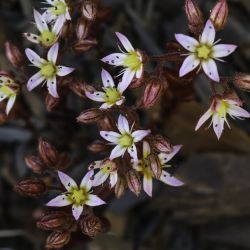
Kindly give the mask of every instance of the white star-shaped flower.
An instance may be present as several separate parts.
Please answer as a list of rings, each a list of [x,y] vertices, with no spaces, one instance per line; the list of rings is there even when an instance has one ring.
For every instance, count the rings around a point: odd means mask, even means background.
[[[137,50],[135,50],[130,42],[127,37],[122,34],[118,32],[115,33],[123,46],[125,50],[120,49],[122,53],[113,53],[103,58],[102,57],[102,61],[111,65],[116,66],[120,66],[124,68],[121,73],[123,75],[122,79],[123,89],[126,89],[130,84],[134,77],[139,78],[142,76],[143,70],[143,57],[141,53]]]
[[[184,61],[180,69],[179,73],[180,77],[184,76],[195,69],[199,66],[202,67],[206,75],[215,82],[219,82],[220,78],[215,60],[223,61],[220,58],[226,57],[235,51],[237,47],[236,45],[226,44],[217,44],[218,42],[214,42],[216,33],[214,26],[211,20],[208,20],[206,24],[202,34],[200,37],[199,41],[192,37],[186,35],[180,34],[175,35],[176,39],[183,47],[189,51],[188,57]]]
[[[248,118],[250,117],[250,113],[239,106],[242,104],[235,100],[225,98],[218,96],[216,96],[213,100],[211,105],[209,109],[203,115],[199,120],[197,124],[195,129],[196,131],[212,116],[212,120],[210,126],[213,124],[213,128],[215,132],[218,139],[220,139],[221,136],[224,129],[224,123],[226,122],[228,126],[229,127],[230,127],[228,122],[227,119],[227,114],[233,118],[237,118],[240,119],[244,118]]]
[[[128,152],[133,159],[137,159],[137,150],[135,144],[136,143],[142,140],[142,139],[150,134],[150,130],[139,130],[133,131],[133,125],[130,129],[128,121],[124,116],[120,115],[118,119],[118,123],[117,125],[119,132],[109,131],[100,131],[100,135],[106,140],[110,142],[111,145],[116,145],[112,151],[110,156],[109,159],[112,160],[118,157],[123,156],[126,151]]]
[[[97,196],[92,194],[91,193],[92,183],[91,179],[94,173],[93,171],[89,171],[83,178],[80,184],[80,186],[78,186],[74,180],[66,174],[62,172],[58,171],[58,175],[60,179],[61,182],[66,190],[67,191],[57,196],[50,201],[46,204],[47,206],[58,207],[62,207],[70,205],[72,205],[72,213],[75,219],[78,220],[82,213],[84,208],[84,205],[91,206],[97,206],[105,204],[106,203]]]
[[[31,91],[39,85],[46,81],[48,89],[48,90],[51,95],[56,98],[58,98],[59,97],[57,91],[57,76],[58,76],[62,77],[67,75],[74,71],[74,68],[67,67],[58,65],[57,67],[56,63],[58,55],[59,45],[60,44],[56,43],[49,50],[47,55],[47,59],[43,59],[32,50],[30,49],[26,49],[25,51],[26,55],[31,63],[36,67],[39,68],[39,72],[32,76],[29,80],[27,86],[28,90]]]

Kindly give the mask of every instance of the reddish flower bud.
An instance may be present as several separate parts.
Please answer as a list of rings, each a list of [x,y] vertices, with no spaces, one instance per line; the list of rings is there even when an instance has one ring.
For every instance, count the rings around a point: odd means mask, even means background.
[[[139,78],[134,78],[129,86],[130,89],[133,89],[138,88],[144,85],[145,85],[146,80],[148,76],[147,72],[143,72],[143,75]]]
[[[210,16],[210,20],[212,21],[214,25],[216,30],[220,30],[223,29],[227,22],[228,16],[228,5],[226,0],[219,0],[215,5],[211,12]]]
[[[96,122],[103,118],[103,111],[99,110],[101,109],[95,108],[94,108],[84,111],[77,117],[77,121],[85,124],[88,124]]]
[[[104,153],[108,151],[109,151],[109,147],[107,146],[106,142],[99,140],[97,140],[95,141],[88,146],[88,149],[93,152],[96,153]]]
[[[75,44],[74,42],[73,48],[76,53],[82,53],[87,51],[98,44],[97,40],[95,39],[84,39],[86,40],[81,40],[76,42]]]
[[[124,194],[127,186],[126,184],[126,180],[122,177],[119,177],[119,178],[115,187],[115,194],[117,198],[121,198]]]
[[[48,93],[46,96],[45,103],[46,108],[48,112],[51,112],[58,104],[60,100],[59,98],[56,98],[52,96]]]
[[[100,130],[109,131],[115,130],[116,126],[116,121],[112,118],[114,117],[109,116],[105,116],[104,118],[99,121],[98,120],[98,125]]]
[[[234,81],[237,86],[242,89],[248,91],[250,91],[250,75],[248,74],[239,74],[235,76]]]
[[[148,163],[151,170],[155,178],[159,179],[161,175],[162,171],[162,169],[158,156],[154,154],[150,154],[148,157]]]
[[[25,64],[24,63],[25,60],[23,55],[20,51],[14,44],[10,42],[6,42],[5,45],[5,50],[6,56],[11,63],[14,67],[21,67]]]
[[[126,176],[127,184],[129,188],[135,195],[139,196],[139,195],[141,191],[141,182],[139,174],[134,170],[129,170],[126,174]]]
[[[200,34],[202,31],[204,24],[204,20],[203,15],[199,7],[195,1],[196,0],[186,0],[185,6],[185,10],[188,20],[188,25],[191,32],[195,34]]]
[[[69,243],[71,237],[70,233],[66,232],[52,232],[48,237],[46,241],[46,248],[51,249],[60,249]]]
[[[39,140],[38,151],[39,149],[39,154],[41,158],[46,165],[50,167],[53,167],[57,165],[59,160],[59,154],[57,150],[56,150],[54,146],[53,146],[47,141],[41,138]]]
[[[152,141],[152,145],[154,148],[156,150],[163,153],[169,153],[171,152],[173,148],[171,144],[170,143],[169,139],[167,139],[167,138],[160,135],[156,135],[153,139]]]
[[[95,88],[89,85],[88,85],[84,82],[78,81],[80,80],[76,80],[72,82],[69,86],[70,88],[74,93],[80,97],[84,98],[86,97],[85,92],[87,91],[91,92],[95,92],[96,91]]]
[[[65,39],[69,37],[69,34],[71,34],[72,28],[72,22],[70,21],[66,21],[64,24],[60,33],[60,37],[62,38],[66,38]]]
[[[37,227],[44,230],[60,231],[69,230],[75,222],[71,214],[68,214],[62,211],[54,211],[52,212],[48,212],[42,216],[42,217],[37,223]]]
[[[25,162],[28,167],[35,173],[38,174],[42,174],[43,172],[46,168],[46,167],[39,157],[35,156],[29,156],[25,158]]]
[[[89,33],[89,26],[88,21],[82,18],[80,18],[77,24],[76,29],[76,35],[78,40],[83,40],[87,38]]]
[[[82,12],[83,18],[84,16],[87,20],[91,21],[94,21],[96,19],[97,13],[97,8],[98,8],[97,4],[92,1],[84,1],[83,5],[82,6]]]
[[[45,183],[41,180],[37,178],[30,178],[21,181],[15,185],[14,190],[20,194],[25,196],[32,197],[37,197],[42,195],[47,191],[47,187]]]

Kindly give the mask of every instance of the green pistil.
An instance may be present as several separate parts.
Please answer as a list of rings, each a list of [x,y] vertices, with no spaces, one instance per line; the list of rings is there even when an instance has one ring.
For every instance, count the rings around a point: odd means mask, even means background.
[[[88,194],[85,189],[81,188],[82,189],[73,189],[69,195],[68,194],[68,199],[74,204],[78,205],[85,204],[88,198]]]
[[[147,158],[143,158],[145,159],[140,160],[139,166],[142,168],[141,173],[142,171],[144,175],[148,178],[152,178],[153,175],[151,169],[149,167]]]
[[[47,30],[43,31],[40,35],[39,39],[42,44],[43,45],[47,47],[48,47],[55,43],[56,39],[56,35],[55,32],[49,31],[50,30]]]
[[[51,79],[52,78],[56,75],[57,71],[56,67],[53,63],[49,62],[48,62],[44,64],[43,64],[41,68],[41,71],[40,71],[43,76],[47,79]]]
[[[123,65],[131,69],[132,71],[136,71],[140,69],[142,65],[142,63],[140,59],[140,57],[136,51],[133,51],[129,52],[129,53],[124,60]]]
[[[222,100],[217,110],[218,115],[222,118],[225,118],[227,113],[228,107],[228,103],[226,101]]]
[[[67,7],[68,6],[64,3],[59,1],[56,1],[54,5],[54,7],[51,7],[51,11],[54,15],[58,16],[66,13]]]
[[[131,147],[133,143],[133,139],[131,135],[127,134],[123,134],[119,139],[119,144],[123,147],[127,147],[125,148]]]
[[[210,47],[206,45],[202,45],[199,47],[197,47],[197,56],[199,59],[203,59],[206,60],[211,57],[211,51],[212,51]]]
[[[116,88],[106,88],[105,90],[105,94],[104,99],[106,103],[110,104],[114,104],[121,99],[121,96],[119,92]]]

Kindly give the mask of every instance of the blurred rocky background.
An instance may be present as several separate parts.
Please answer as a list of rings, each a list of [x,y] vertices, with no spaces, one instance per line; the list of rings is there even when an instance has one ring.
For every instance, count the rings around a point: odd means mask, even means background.
[[[110,233],[98,236],[94,241],[85,240],[80,244],[65,247],[66,249],[115,250],[245,250],[250,248],[250,121],[229,121],[232,125],[231,130],[227,128],[219,143],[211,129],[207,130],[203,129],[195,134],[194,127],[199,117],[207,108],[210,91],[207,80],[201,76],[196,83],[196,95],[187,102],[181,102],[169,107],[163,113],[159,111],[161,103],[141,115],[143,124],[169,137],[174,144],[185,145],[172,164],[177,168],[176,174],[187,183],[183,188],[172,188],[158,182],[154,184],[153,199],[142,195],[138,198],[129,192],[119,200],[113,199],[106,208],[105,215],[110,219],[112,227]],[[78,125],[75,119],[81,111],[91,105],[72,94],[54,111],[49,113],[44,109],[44,98],[36,91],[28,94],[25,90],[19,100],[25,104],[28,116],[26,120],[13,120],[0,126],[0,250],[42,250],[45,234],[35,228],[35,220],[41,212],[41,206],[45,201],[38,201],[21,197],[13,192],[13,185],[20,179],[30,175],[30,170],[25,166],[24,159],[26,155],[35,153],[39,136],[43,136],[55,144],[58,148],[71,154],[74,166],[70,172],[72,176],[82,176],[88,163],[100,156],[88,152],[87,145],[98,137],[96,126]],[[114,32],[119,31],[127,35],[134,45],[152,54],[159,54],[165,51],[165,41],[174,39],[174,33],[187,33],[187,24],[183,6],[185,0],[104,0],[105,4],[111,7],[112,13],[108,21],[103,24],[104,34],[98,47],[100,51],[110,52],[114,50],[116,43]],[[228,0],[230,8],[229,20],[225,29],[217,34],[217,38],[222,38],[224,43],[233,43],[239,46],[238,51],[228,58],[226,63],[220,66],[221,75],[231,75],[235,72],[243,72],[250,73],[250,0]],[[33,46],[22,37],[22,32],[33,29],[32,9],[42,7],[39,0],[0,0],[0,69],[9,69],[10,65],[5,59],[4,50],[4,42],[9,39],[22,49]],[[101,63],[95,49],[73,60],[70,55],[68,61],[79,70],[79,76],[90,82],[100,82]],[[200,5],[208,17],[215,0],[211,0],[199,0]],[[240,97],[245,100],[245,107],[250,109],[250,94],[239,92]],[[136,100],[136,95],[131,95],[131,100]]]

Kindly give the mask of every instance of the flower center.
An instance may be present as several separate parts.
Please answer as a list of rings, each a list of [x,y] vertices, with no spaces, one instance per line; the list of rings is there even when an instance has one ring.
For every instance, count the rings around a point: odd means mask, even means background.
[[[66,13],[67,7],[67,6],[64,2],[58,1],[56,1],[54,5],[55,6],[51,8],[51,12],[55,15],[58,16]]]
[[[41,42],[44,46],[48,47],[53,44],[56,40],[56,35],[55,33],[48,30],[46,30],[42,32],[39,38]]]
[[[126,57],[127,58],[125,58],[123,63],[125,67],[129,68],[133,71],[136,71],[140,69],[142,65],[141,59],[139,53],[135,51],[131,51]]]
[[[119,91],[115,88],[106,88],[105,90],[105,94],[104,99],[106,103],[110,104],[114,104],[119,100],[121,99],[121,96]]]
[[[202,59],[206,59],[205,60],[209,58],[211,53],[211,48],[206,45],[202,45],[199,47],[197,47],[197,54],[198,58]]]
[[[49,62],[45,63],[41,68],[41,71],[40,71],[43,76],[48,79],[53,78],[56,74],[56,70],[57,72],[55,65],[53,63]]]
[[[11,96],[13,93],[14,95],[14,93],[11,88],[10,88],[7,86],[4,86],[0,87],[0,93],[2,93],[7,96]]]
[[[86,204],[85,203],[88,198],[88,195],[85,189],[81,188],[82,189],[73,189],[69,196],[69,198],[73,203],[78,205],[82,204]]]
[[[133,142],[133,137],[129,134],[123,134],[119,139],[119,144],[123,147],[128,147],[132,146]]]
[[[218,114],[221,118],[225,118],[227,113],[228,107],[228,103],[224,100],[222,100],[219,105],[217,109],[217,112]]]
[[[140,165],[142,170],[141,171],[146,177],[147,178],[152,178],[153,175],[151,169],[150,170],[148,163],[148,159],[146,158],[144,158],[140,160]]]

